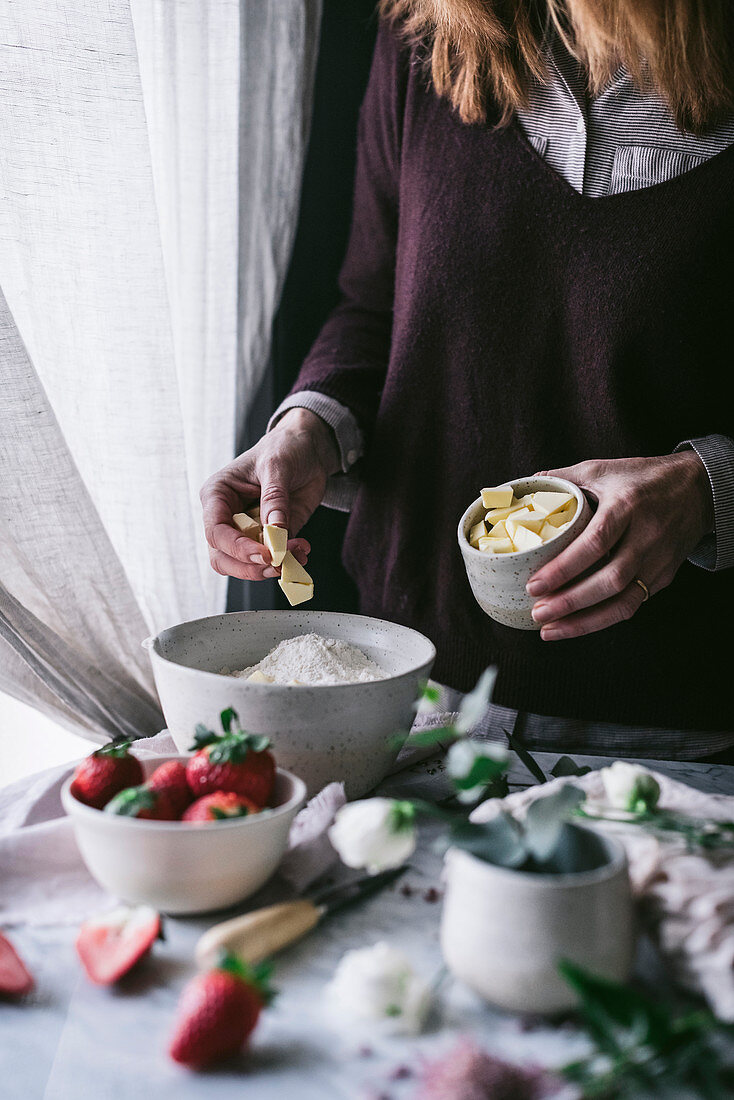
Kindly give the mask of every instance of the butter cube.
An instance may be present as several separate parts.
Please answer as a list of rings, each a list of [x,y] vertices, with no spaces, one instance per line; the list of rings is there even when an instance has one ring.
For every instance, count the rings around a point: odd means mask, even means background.
[[[506,521],[506,528],[509,536],[514,540],[516,530],[519,525],[535,533],[539,532],[545,521],[545,516],[533,512],[527,508],[523,508],[512,514]]]
[[[490,538],[508,538],[509,534],[506,527],[506,521],[501,520],[495,524],[488,533]]]
[[[506,507],[493,509],[486,513],[485,519],[488,524],[493,525],[501,521],[506,520],[508,516],[524,506],[518,501]]]
[[[558,512],[569,504],[575,501],[573,495],[567,493],[538,491],[532,495],[532,502],[533,510],[541,513],[547,516],[552,514]]]
[[[493,488],[485,488],[481,490],[481,495],[483,506],[487,509],[493,509],[507,507],[511,505],[513,501],[513,491],[512,487],[497,487]]]
[[[546,521],[543,525],[539,532],[541,539],[545,542],[559,534],[559,529]]]
[[[512,540],[508,538],[500,538],[484,537],[479,540],[479,548],[483,553],[494,554],[513,552],[514,548]]]
[[[313,582],[308,584],[295,582],[291,582],[285,581],[282,577],[277,581],[280,587],[286,596],[291,606],[296,606],[313,598],[314,590]]]
[[[306,570],[297,560],[290,551],[286,550],[282,563],[281,576],[283,580],[290,583],[313,584],[313,580]]]
[[[517,551],[526,551],[543,545],[543,540],[539,534],[521,525],[517,525],[512,536],[512,540],[514,547]]]
[[[242,533],[256,541],[262,541],[262,531],[259,522],[248,514],[244,512],[233,515],[233,523]]]
[[[548,515],[545,522],[558,529],[564,526],[569,522],[573,515],[574,514],[566,510]]]
[[[266,525],[263,529],[263,538],[264,544],[270,552],[273,566],[281,566],[287,550],[288,532],[285,528],[272,525]]]
[[[247,677],[248,682],[249,681],[260,683],[273,683],[274,679],[268,676],[259,670],[256,670]]]
[[[476,548],[478,543],[479,538],[487,535],[487,528],[484,521],[480,521],[471,527],[469,534],[469,541],[472,546]]]

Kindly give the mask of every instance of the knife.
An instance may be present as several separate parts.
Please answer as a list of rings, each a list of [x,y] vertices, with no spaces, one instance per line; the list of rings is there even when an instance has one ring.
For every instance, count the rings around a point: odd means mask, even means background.
[[[397,879],[408,867],[404,866],[374,875],[366,875],[319,891],[312,898],[302,898],[265,907],[212,926],[198,940],[195,950],[195,959],[199,967],[208,968],[216,965],[222,951],[235,953],[251,964],[258,962],[302,938],[324,918],[377,892]]]

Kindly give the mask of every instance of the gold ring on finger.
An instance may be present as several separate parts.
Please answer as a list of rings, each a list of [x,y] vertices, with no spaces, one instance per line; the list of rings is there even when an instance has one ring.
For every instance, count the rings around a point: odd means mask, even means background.
[[[650,598],[650,593],[649,589],[645,583],[640,579],[636,577],[635,582],[642,590],[643,594],[643,598],[642,603],[646,602]]]

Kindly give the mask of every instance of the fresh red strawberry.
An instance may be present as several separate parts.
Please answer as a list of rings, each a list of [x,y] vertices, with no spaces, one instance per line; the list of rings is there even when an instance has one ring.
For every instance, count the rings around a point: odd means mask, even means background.
[[[28,970],[10,942],[0,932],[0,997],[20,997],[30,992],[34,986],[34,979]]]
[[[82,923],[76,941],[76,950],[88,976],[94,983],[106,985],[117,981],[148,953],[161,931],[160,915],[149,906],[128,907],[122,906]]]
[[[196,976],[185,988],[180,999],[178,1019],[169,1048],[169,1054],[175,1061],[194,1069],[202,1068],[213,1062],[237,1054],[255,1027],[262,1008],[270,1002],[274,994],[267,984],[272,968],[264,963],[252,968],[234,955],[224,955],[218,967]]]
[[[181,818],[182,821],[197,823],[224,820],[260,813],[260,808],[250,799],[231,791],[218,791],[197,799],[186,809]]]
[[[159,791],[151,790],[146,784],[128,788],[118,793],[104,808],[104,812],[141,819],[150,820],[168,821],[177,820],[178,816],[176,806],[170,793],[165,790]]]
[[[189,787],[196,797],[219,791],[231,791],[249,798],[259,807],[263,807],[271,796],[275,778],[275,761],[268,749],[270,742],[266,736],[249,734],[240,728],[232,728],[232,723],[238,721],[236,713],[230,709],[222,712],[221,718],[224,734],[218,734],[198,724],[193,748],[200,750],[187,762],[186,770]]]
[[[80,801],[100,810],[121,790],[142,783],[144,778],[142,768],[138,759],[129,753],[130,741],[114,741],[89,755],[78,767],[74,774],[70,789],[72,795]]]
[[[151,790],[160,792],[164,791],[168,793],[176,810],[176,817],[180,817],[192,800],[192,794],[188,785],[185,765],[179,761],[169,761],[157,767],[149,777],[145,784]]]

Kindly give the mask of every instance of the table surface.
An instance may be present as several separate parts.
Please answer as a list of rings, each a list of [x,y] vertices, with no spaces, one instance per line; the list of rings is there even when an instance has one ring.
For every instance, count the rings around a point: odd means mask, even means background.
[[[442,860],[433,849],[429,826],[407,871],[395,885],[325,921],[306,938],[277,957],[274,982],[280,991],[274,1006],[263,1014],[249,1052],[206,1075],[190,1073],[170,1061],[165,1052],[181,989],[193,974],[193,948],[201,932],[223,917],[166,918],[166,941],[155,946],[153,956],[114,989],[95,987],[84,977],[73,947],[74,928],[14,929],[12,938],[38,980],[36,994],[20,1005],[0,1004],[0,1096],[5,1100],[138,1100],[148,1095],[159,1100],[238,1100],[245,1095],[261,1100],[342,1100],[397,1100],[414,1096],[420,1063],[449,1049],[460,1035],[475,1036],[487,1050],[513,1061],[559,1066],[586,1051],[585,1040],[575,1028],[545,1023],[528,1028],[527,1022],[488,1007],[467,989],[444,977],[435,1009],[423,1034],[414,1038],[380,1038],[343,1030],[324,1005],[323,990],[345,950],[386,940],[403,951],[422,973],[441,977],[442,967],[438,941]],[[439,799],[449,791],[441,759],[434,757],[404,768],[381,784],[380,792]],[[649,761],[648,766],[705,791],[734,795],[734,767]],[[518,760],[510,772],[511,790],[534,782]],[[272,885],[241,909],[272,900],[278,894]],[[612,759],[573,755],[577,763],[603,767]],[[539,752],[535,756],[547,774],[558,756]]]

